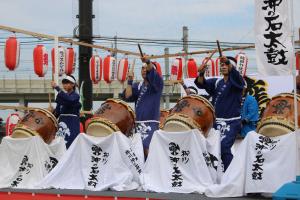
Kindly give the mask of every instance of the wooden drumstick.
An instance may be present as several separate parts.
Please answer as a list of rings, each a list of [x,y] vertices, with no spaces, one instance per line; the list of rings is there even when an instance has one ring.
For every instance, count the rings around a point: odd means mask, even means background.
[[[219,53],[219,57],[222,57],[222,52],[219,41],[217,39],[216,41]]]
[[[202,71],[206,66],[207,62],[208,64],[209,58],[210,60],[215,53],[216,53],[217,49],[213,50],[209,56],[207,58],[203,64],[199,67],[198,71]]]
[[[134,57],[132,64],[131,69],[130,67],[130,71],[133,75],[134,71],[135,63],[136,59]]]
[[[138,42],[138,46],[141,57],[144,57],[144,55],[141,48],[140,44]]]

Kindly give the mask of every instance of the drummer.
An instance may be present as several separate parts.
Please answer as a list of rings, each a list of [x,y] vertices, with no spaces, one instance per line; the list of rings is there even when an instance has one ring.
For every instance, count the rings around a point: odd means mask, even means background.
[[[244,86],[244,82],[242,77],[239,73],[235,68],[236,64],[235,58],[231,57],[221,57],[221,73],[223,74],[223,78],[219,79],[217,78],[205,79],[204,76],[205,71],[205,67],[201,66],[199,68],[199,76],[195,79],[195,83],[198,88],[205,89],[208,94],[212,97],[212,103],[215,109],[216,121],[214,127],[220,131],[221,135],[221,158],[223,162],[224,167],[224,171],[227,169],[233,157],[231,152],[231,148],[234,143],[236,136],[241,130],[241,109],[242,93]]]
[[[163,80],[156,70],[155,64],[151,62],[147,57],[142,57],[143,66],[142,64],[141,74],[144,81],[133,83],[134,77],[133,72],[129,72],[128,76],[127,87],[124,91],[122,95],[125,101],[135,102],[136,122],[136,132],[140,133],[142,138],[144,150],[145,157],[147,157],[150,143],[152,136],[155,131],[159,129],[160,108],[160,99],[162,94],[163,88]]]
[[[76,91],[76,79],[71,75],[67,75],[62,79],[63,91],[53,80],[51,83],[52,88],[58,92],[56,99],[56,103],[57,103],[55,111],[54,109],[54,114],[58,119],[59,125],[59,129],[56,135],[64,137],[66,144],[67,149],[79,133],[80,131],[79,110],[80,112],[81,105],[79,101],[80,96]]]

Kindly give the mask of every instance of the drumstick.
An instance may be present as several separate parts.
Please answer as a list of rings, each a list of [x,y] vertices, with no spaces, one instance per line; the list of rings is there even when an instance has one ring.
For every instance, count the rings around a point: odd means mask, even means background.
[[[203,64],[199,67],[198,71],[202,71],[206,66],[207,62],[208,64],[209,58],[210,60],[215,53],[216,53],[217,49],[213,50],[209,56],[207,58]]]
[[[222,52],[219,41],[217,40],[216,40],[219,53],[219,57],[222,57]]]
[[[49,106],[50,107],[52,107],[51,102],[51,93],[48,93]]]
[[[138,42],[138,46],[141,57],[144,57],[144,55],[141,48],[140,44]]]
[[[130,67],[130,72],[133,73],[134,72],[135,62],[136,59],[134,57],[132,64],[131,69]]]

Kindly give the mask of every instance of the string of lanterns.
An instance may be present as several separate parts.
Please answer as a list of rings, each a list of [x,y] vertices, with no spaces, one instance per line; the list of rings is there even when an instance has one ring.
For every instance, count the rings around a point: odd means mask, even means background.
[[[128,71],[130,67],[129,61],[127,56],[124,56],[117,64],[115,59],[112,55],[108,55],[103,59],[98,55],[96,53],[90,58],[89,64],[90,78],[94,84],[96,84],[103,79],[106,83],[110,84],[112,81],[117,80],[123,83],[126,79]],[[184,72],[186,72],[186,78],[197,78],[197,70],[200,64],[193,58],[189,58],[186,63],[186,69],[184,69],[185,61],[183,57],[176,57],[172,63],[170,73],[170,80],[182,80]],[[69,75],[74,73],[76,64],[76,51],[71,47],[64,48],[66,47],[58,46],[58,59],[59,63],[58,70],[59,77],[65,74]],[[6,40],[5,47],[5,65],[10,71],[14,71],[18,67],[20,55],[20,43],[14,34]],[[39,77],[44,77],[48,70],[48,53],[44,45],[37,45],[33,51],[34,72]],[[209,77],[220,76],[220,62],[219,57],[214,61],[211,57],[207,63],[208,67],[206,71],[205,76]],[[238,71],[244,76],[246,75],[247,66],[248,62],[248,58],[245,53],[241,52],[236,55]],[[55,50],[53,47],[51,51],[52,70],[54,73],[55,67]],[[158,73],[162,76],[161,64],[155,61],[153,63],[155,66]],[[202,62],[209,58],[204,58]]]

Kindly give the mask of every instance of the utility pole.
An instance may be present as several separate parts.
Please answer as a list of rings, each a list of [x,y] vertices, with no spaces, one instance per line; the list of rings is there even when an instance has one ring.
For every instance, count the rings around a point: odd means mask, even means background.
[[[90,79],[89,65],[89,61],[92,55],[92,48],[79,45],[79,86],[80,86],[82,98],[81,96],[83,106],[83,110],[91,110],[93,105],[92,93],[93,91],[92,85],[92,81]],[[79,21],[79,41],[87,43],[92,44],[93,29],[92,25],[93,13],[92,15],[93,0],[79,0],[79,17],[78,15]]]
[[[184,60],[184,77],[187,77],[187,63],[188,55],[187,57],[188,49],[188,28],[187,26],[183,26],[183,39],[182,37],[183,43],[183,52],[185,53]]]
[[[166,109],[169,109],[170,107],[170,86],[168,85],[164,85],[168,88],[166,88],[165,105]],[[164,59],[165,63],[165,80],[169,80],[170,73],[169,70],[169,57],[165,57]],[[165,48],[164,51],[165,55],[168,55],[169,53],[169,48]]]

